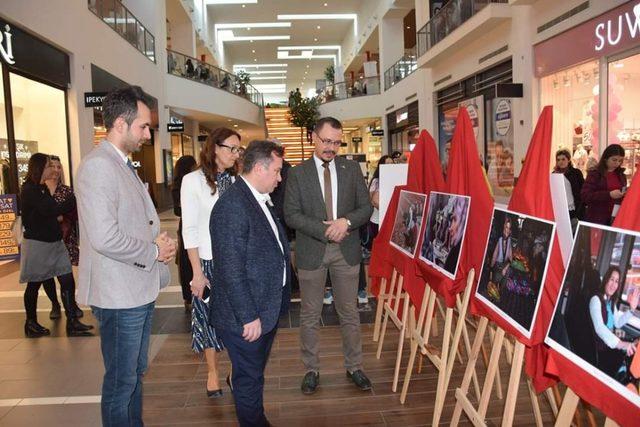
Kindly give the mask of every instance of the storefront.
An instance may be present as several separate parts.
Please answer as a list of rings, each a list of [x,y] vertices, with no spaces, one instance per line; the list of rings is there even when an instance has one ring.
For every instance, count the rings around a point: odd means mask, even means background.
[[[387,128],[389,133],[388,138],[388,154],[397,151],[404,153],[410,152],[417,141],[419,133],[419,110],[418,101],[414,101],[406,106],[387,114]]]
[[[2,108],[0,115],[0,194],[19,194],[19,189],[27,173],[29,158],[33,153],[40,152],[59,156],[64,170],[64,179],[68,184],[71,180],[71,172],[67,114],[67,88],[70,81],[69,58],[67,54],[26,32],[16,25],[0,19],[0,90],[0,104]]]
[[[640,105],[638,101],[640,94],[640,16],[633,11],[638,1],[629,2],[545,41],[534,47],[536,77],[540,78],[540,107],[550,105],[554,106],[553,139],[554,149],[567,148],[573,153],[574,165],[586,173],[587,168],[598,160],[600,155],[609,144],[620,144],[626,149],[625,166],[629,182],[640,163]]]
[[[485,166],[494,197],[503,200],[511,195],[514,184],[514,144],[512,110],[512,102],[510,98],[497,97],[496,85],[512,83],[512,61],[509,59],[436,92],[436,97],[438,120],[438,145],[441,163],[446,172],[450,144],[455,128],[459,107],[466,107],[473,125],[480,161]]]

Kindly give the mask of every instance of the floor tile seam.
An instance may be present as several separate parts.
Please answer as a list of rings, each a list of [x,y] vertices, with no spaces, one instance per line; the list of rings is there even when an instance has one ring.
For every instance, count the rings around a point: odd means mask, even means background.
[[[9,399],[0,399],[0,407],[34,406],[54,405],[73,404],[100,403],[101,395],[83,395],[79,396],[58,396],[36,397],[11,398]]]

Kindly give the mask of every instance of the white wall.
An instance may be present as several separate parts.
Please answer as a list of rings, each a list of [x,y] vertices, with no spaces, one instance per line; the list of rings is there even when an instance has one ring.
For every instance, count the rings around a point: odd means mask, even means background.
[[[319,107],[320,117],[331,116],[343,121],[359,119],[364,118],[381,117],[383,112],[383,103],[384,105],[383,95],[371,95],[367,96],[356,97],[343,100],[337,100],[323,104]]]

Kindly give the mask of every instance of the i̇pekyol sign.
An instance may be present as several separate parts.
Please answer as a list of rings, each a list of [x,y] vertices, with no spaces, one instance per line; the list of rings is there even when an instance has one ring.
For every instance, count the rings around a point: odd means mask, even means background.
[[[4,60],[6,62],[11,65],[15,64],[13,53],[12,36],[11,31],[11,27],[6,23],[4,32],[0,32],[0,55]]]
[[[616,46],[621,40],[625,32],[630,39],[635,39],[637,34],[640,35],[640,3],[633,7],[631,13],[628,11],[621,13],[616,18],[607,20],[596,25],[595,32],[595,36],[597,40],[595,47],[595,51],[601,51],[607,46]]]

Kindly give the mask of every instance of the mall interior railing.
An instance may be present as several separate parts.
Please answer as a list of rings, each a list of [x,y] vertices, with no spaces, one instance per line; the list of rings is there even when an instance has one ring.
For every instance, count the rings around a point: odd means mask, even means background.
[[[449,0],[417,33],[417,38],[418,56],[421,56],[459,27],[465,22],[491,3],[508,3],[508,0]]]
[[[236,75],[228,72],[217,67],[194,58],[171,50],[167,50],[167,59],[168,73],[174,75],[185,78],[223,90],[225,90],[246,99],[260,107],[264,107],[263,96],[253,85],[243,83]]]
[[[405,78],[417,69],[417,57],[414,48],[414,50],[406,52],[404,56],[388,69],[384,72],[384,78],[385,90],[387,90],[397,83]]]
[[[151,61],[156,62],[155,47],[155,38],[143,24],[118,0],[88,0],[88,8],[99,18],[131,44]]]
[[[363,78],[352,81],[347,81],[333,84],[326,87],[317,94],[321,104],[328,102],[363,96],[380,94],[380,80],[379,76],[375,76],[375,77]]]

